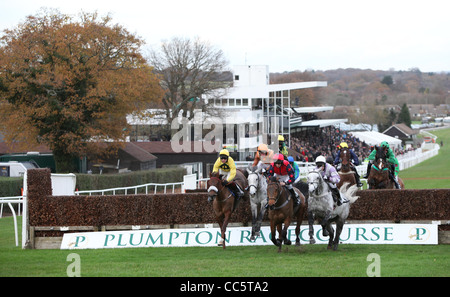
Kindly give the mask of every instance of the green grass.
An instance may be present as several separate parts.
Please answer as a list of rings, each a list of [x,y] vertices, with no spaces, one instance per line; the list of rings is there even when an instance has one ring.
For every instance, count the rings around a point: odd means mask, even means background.
[[[405,170],[400,171],[399,176],[404,181],[406,189],[419,189],[442,188],[450,188],[450,128],[432,131],[430,132],[438,137],[437,141],[439,144],[442,139],[444,144],[441,148],[438,155]]]
[[[372,262],[367,260],[368,254],[377,253],[380,257],[380,268],[381,276],[450,276],[450,245],[363,245],[341,244],[337,252],[327,250],[325,244],[284,247],[282,253],[277,253],[277,247],[270,246],[227,247],[226,251],[218,247],[154,248],[105,249],[97,250],[24,250],[15,246],[12,217],[0,218],[0,277],[10,276],[31,277],[53,277],[66,276],[68,267],[73,261],[67,261],[67,255],[75,252],[80,256],[81,266],[81,276],[89,277],[104,276],[126,277],[130,276],[185,277],[229,277],[240,276],[244,277],[311,276],[366,276],[366,270]]]
[[[284,247],[282,253],[277,253],[277,247],[270,246],[227,247],[226,251],[218,247],[162,248],[134,248],[124,249],[78,250],[74,252],[80,256],[81,266],[81,276],[109,276],[208,277],[231,277],[238,276],[247,277],[306,276],[366,276],[366,271],[371,262],[366,260],[369,254],[376,253],[380,256],[380,276],[435,276],[450,277],[450,245],[363,245],[341,244],[337,252],[327,250],[324,244],[319,245],[309,245]],[[13,221],[12,217],[0,218],[0,277],[11,276],[66,276],[67,267],[73,262],[67,260],[67,256],[75,251],[61,250],[23,250],[19,247],[15,247]],[[400,172],[400,177],[405,178],[406,188],[450,188],[450,179],[428,179],[440,177],[450,177],[450,129],[431,132],[439,137],[437,141],[443,140],[444,144],[440,151],[439,155],[409,169]],[[19,218],[19,231],[21,223]]]

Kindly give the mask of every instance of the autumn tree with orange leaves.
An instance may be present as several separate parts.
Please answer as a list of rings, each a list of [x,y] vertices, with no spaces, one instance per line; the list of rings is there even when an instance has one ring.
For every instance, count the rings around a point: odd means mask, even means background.
[[[106,148],[115,153],[127,135],[126,115],[135,112],[143,111],[153,103],[161,100],[163,93],[158,79],[141,54],[142,40],[119,25],[111,23],[110,16],[100,17],[95,13],[81,13],[77,20],[56,10],[43,9],[35,16],[28,16],[24,22],[12,29],[4,30],[0,40],[0,131],[8,145],[47,144],[53,152],[58,172],[74,172],[73,160],[87,155],[104,153]]]

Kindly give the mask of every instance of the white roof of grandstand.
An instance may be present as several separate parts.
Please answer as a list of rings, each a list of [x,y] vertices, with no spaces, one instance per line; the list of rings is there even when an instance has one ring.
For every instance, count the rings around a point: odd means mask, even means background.
[[[321,120],[316,120],[306,121],[296,124],[291,124],[291,128],[296,127],[294,128],[301,127],[320,127],[320,128],[329,126],[337,124],[346,122],[349,119],[323,119]]]
[[[329,111],[331,111],[335,108],[332,106],[321,106],[317,107],[303,107],[289,108],[285,108],[285,110],[294,111],[297,113],[311,113]]]
[[[247,86],[233,87],[227,90],[227,94],[223,97],[232,98],[268,98],[270,92],[301,89],[307,88],[318,87],[327,87],[327,81],[312,81],[310,82],[303,82],[291,83],[275,84],[261,85]]]
[[[401,140],[387,135],[385,134],[373,131],[369,131],[363,132],[359,131],[355,132],[349,132],[349,133],[370,145],[380,145],[381,142],[386,141],[390,144],[391,147],[400,147],[402,142]]]

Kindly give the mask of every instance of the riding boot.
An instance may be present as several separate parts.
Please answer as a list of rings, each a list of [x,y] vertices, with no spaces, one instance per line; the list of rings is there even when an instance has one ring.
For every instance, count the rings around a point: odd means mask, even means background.
[[[362,176],[366,179],[369,177],[371,168],[372,166],[371,162],[368,162],[367,168],[366,172],[367,172],[365,176]]]
[[[396,189],[401,189],[401,187],[399,183],[398,182],[398,177],[394,175],[394,180],[393,178]]]
[[[400,189],[400,186],[394,174],[390,171],[389,172],[389,176],[390,178],[394,183],[396,189]]]
[[[298,206],[301,202],[299,196],[296,191],[292,188],[293,189],[289,189],[289,191],[294,202],[294,207]]]
[[[341,199],[342,201],[339,190],[336,186],[336,188],[331,188],[333,195],[332,194],[334,201],[335,203],[336,201],[337,206],[343,205],[342,204],[342,203]]]
[[[236,182],[232,182],[227,185],[230,189],[231,189],[235,196],[235,197],[239,199],[243,197],[244,195],[244,193],[237,184]]]

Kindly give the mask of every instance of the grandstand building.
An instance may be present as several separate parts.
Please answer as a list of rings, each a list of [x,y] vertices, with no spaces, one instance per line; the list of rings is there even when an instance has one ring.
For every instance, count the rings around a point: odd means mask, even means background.
[[[264,142],[273,145],[277,150],[277,135],[283,135],[288,140],[291,132],[313,126],[320,127],[326,123],[319,121],[303,121],[302,113],[308,113],[322,111],[323,107],[303,109],[291,107],[290,94],[292,90],[327,86],[327,81],[318,81],[276,84],[270,84],[269,77],[269,67],[265,65],[242,65],[233,67],[232,73],[233,87],[229,88],[223,98],[214,98],[213,107],[220,110],[226,125],[228,133],[224,132],[221,146],[229,149],[240,160],[244,160],[250,152],[254,152],[259,144]],[[128,122],[133,128],[135,137],[131,141],[151,141],[150,133],[143,135],[137,131],[148,131],[166,123],[164,118],[154,118],[145,120],[129,117]],[[198,140],[193,136],[191,141]],[[200,117],[195,120],[205,120]],[[329,126],[331,120],[326,120]],[[325,109],[330,110],[331,106]]]

